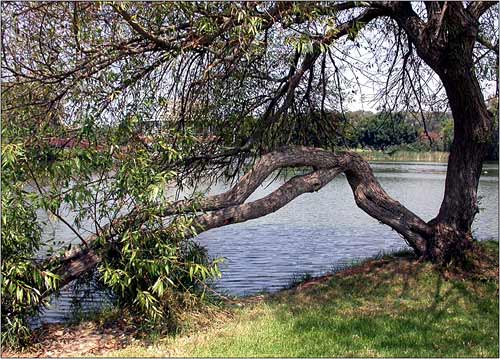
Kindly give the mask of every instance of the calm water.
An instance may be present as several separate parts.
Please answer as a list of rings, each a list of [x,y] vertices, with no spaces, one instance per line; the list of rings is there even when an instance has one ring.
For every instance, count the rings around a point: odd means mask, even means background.
[[[344,176],[340,176],[316,193],[304,194],[273,214],[255,220],[211,230],[201,234],[197,240],[208,249],[211,256],[227,258],[221,268],[223,275],[216,285],[219,290],[236,295],[247,295],[262,291],[275,291],[289,284],[292,278],[308,273],[315,275],[329,271],[333,268],[350,263],[354,260],[375,255],[383,251],[390,251],[405,248],[405,243],[398,234],[367,215],[355,205],[351,190]],[[437,214],[444,192],[446,165],[439,163],[379,163],[372,164],[376,176],[385,190],[392,196],[425,220],[429,220]],[[479,187],[479,195],[481,199],[481,210],[473,226],[476,239],[498,239],[498,164],[485,164]],[[67,288],[41,317],[43,322],[55,322],[64,320],[69,316],[72,292]],[[74,238],[73,234],[62,225],[54,224],[46,234],[60,238]],[[260,187],[248,200],[261,197],[277,188],[284,180],[280,180]],[[87,308],[99,306],[99,301],[87,300],[83,305]],[[216,193],[224,191],[227,187],[218,184],[211,192]]]

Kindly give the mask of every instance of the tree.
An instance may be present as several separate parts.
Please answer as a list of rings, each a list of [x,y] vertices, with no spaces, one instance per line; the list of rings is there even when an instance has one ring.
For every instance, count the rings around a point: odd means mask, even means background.
[[[332,3],[62,3],[3,3],[2,39],[4,90],[20,96],[3,111],[9,113],[17,108],[62,109],[67,132],[94,145],[77,158],[95,166],[100,157],[100,181],[88,171],[53,182],[50,191],[40,191],[40,195],[59,199],[54,209],[69,201],[82,218],[88,216],[94,224],[92,237],[81,238],[83,245],[59,258],[44,262],[58,265],[61,286],[105,260],[108,247],[124,246],[131,230],[179,232],[186,238],[205,230],[255,218],[277,210],[302,193],[318,190],[342,171],[346,175],[358,206],[376,219],[396,230],[420,257],[439,263],[462,262],[473,245],[471,226],[478,209],[477,192],[479,178],[493,130],[493,115],[486,109],[481,80],[498,79],[497,5],[493,2],[346,2]],[[372,82],[379,85],[381,107],[385,112],[418,111],[422,125],[427,132],[425,112],[450,105],[454,127],[443,201],[437,216],[427,223],[386,194],[373,175],[368,163],[354,153],[338,151],[335,146],[342,142],[338,129],[346,124],[345,103],[350,100],[360,75],[370,78],[373,66],[386,76]],[[170,182],[180,186],[222,176],[233,177],[251,167],[229,192],[214,196],[167,202],[159,193],[160,186]],[[308,174],[295,176],[267,197],[245,204],[245,200],[273,171],[291,167],[310,167]],[[149,120],[161,120],[167,130],[145,141],[139,123]],[[44,93],[44,97],[35,102],[15,91],[20,86]],[[98,201],[86,187],[91,184],[105,196]],[[353,53],[366,64],[355,68]],[[77,185],[68,190],[62,190],[70,178]],[[178,226],[178,217],[187,218],[188,225]],[[33,181],[43,172],[30,171]],[[38,140],[39,149],[51,147]],[[106,132],[121,125],[124,130]]]
[[[393,117],[383,113],[381,113],[374,116],[366,118],[362,123],[358,123],[359,128],[359,141],[362,145],[377,149],[383,149],[389,146],[412,143],[417,140],[417,134],[416,129],[409,124],[404,117],[404,114],[395,114]]]

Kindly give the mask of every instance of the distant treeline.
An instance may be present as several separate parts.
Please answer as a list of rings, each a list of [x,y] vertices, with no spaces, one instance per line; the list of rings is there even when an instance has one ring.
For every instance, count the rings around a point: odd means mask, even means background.
[[[448,152],[453,141],[453,122],[451,114],[432,112],[422,114],[405,112],[391,113],[382,112],[376,113],[364,111],[346,112],[338,121],[337,129],[341,134],[345,146],[351,148],[379,150],[393,152],[398,150],[411,151],[444,151]],[[493,110],[495,117],[495,131],[489,147],[488,160],[498,160],[498,150],[499,144],[497,111]]]

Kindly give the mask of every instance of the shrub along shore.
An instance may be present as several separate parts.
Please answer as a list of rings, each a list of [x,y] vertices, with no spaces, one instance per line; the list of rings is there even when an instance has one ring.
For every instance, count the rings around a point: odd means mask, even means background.
[[[474,260],[474,270],[456,272],[447,268],[438,268],[428,263],[420,262],[407,253],[397,253],[363,261],[348,268],[319,278],[308,279],[278,293],[231,299],[186,314],[183,325],[176,334],[145,333],[139,331],[137,325],[128,321],[125,313],[109,312],[74,326],[57,325],[44,328],[38,333],[39,339],[30,352],[20,353],[4,352],[2,356],[29,356],[38,355],[59,356],[100,355],[119,357],[164,356],[199,357],[359,357],[499,357],[498,285],[498,241],[481,242],[482,255]]]

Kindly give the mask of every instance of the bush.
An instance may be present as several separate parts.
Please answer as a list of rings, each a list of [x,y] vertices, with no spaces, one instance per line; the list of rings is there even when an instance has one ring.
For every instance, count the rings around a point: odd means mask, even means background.
[[[126,211],[138,208],[148,221],[121,228],[112,238],[102,239],[90,244],[99,251],[103,260],[98,269],[98,280],[113,291],[119,306],[127,307],[150,325],[160,325],[171,322],[185,305],[196,303],[204,296],[207,281],[220,275],[217,265],[219,260],[210,261],[205,250],[188,238],[194,234],[190,219],[181,215],[165,224],[154,214],[170,204],[166,193],[167,186],[177,181],[176,167],[198,143],[187,130],[182,135],[175,132],[164,133],[150,143],[142,142],[133,117],[114,127],[96,127],[91,118],[85,118],[79,131],[70,138],[76,145],[70,148],[55,148],[48,139],[54,138],[63,141],[68,138],[64,128],[39,128],[35,139],[29,136],[30,131],[23,116],[14,117],[2,131],[2,233],[1,292],[2,345],[15,349],[28,345],[31,333],[29,321],[48,302],[50,293],[57,294],[60,284],[56,271],[58,261],[48,259],[67,250],[69,244],[50,239],[45,243],[42,237],[43,224],[37,214],[43,211],[63,221],[63,213],[72,212],[74,216],[68,225],[74,232],[95,231]],[[81,279],[92,280],[92,275]]]
[[[1,341],[2,345],[16,348],[25,346],[29,342],[30,329],[28,319],[37,314],[40,306],[44,304],[43,292],[57,288],[57,277],[49,268],[41,269],[35,259],[41,245],[41,224],[37,218],[38,207],[33,204],[31,193],[26,191],[23,179],[23,172],[19,170],[19,163],[26,160],[23,145],[10,143],[2,143],[2,193],[1,198],[2,204],[1,249],[2,253],[1,268],[1,314],[2,328]]]
[[[207,281],[221,276],[217,265],[222,259],[210,260],[205,249],[192,240],[178,235],[189,220],[183,219],[178,221],[174,229],[167,231],[150,232],[144,231],[130,231],[125,233],[118,243],[114,243],[108,250],[98,269],[99,273],[99,280],[112,289],[116,297],[118,305],[129,309],[143,319],[144,323],[150,326],[166,325],[173,326],[179,314],[191,304],[197,303],[197,299],[204,297]]]

